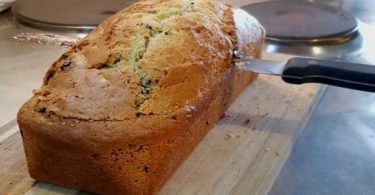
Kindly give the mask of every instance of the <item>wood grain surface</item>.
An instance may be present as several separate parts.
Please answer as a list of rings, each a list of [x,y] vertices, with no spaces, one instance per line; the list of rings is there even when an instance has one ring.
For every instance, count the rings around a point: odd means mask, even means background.
[[[160,195],[223,194],[266,194],[269,190],[287,158],[296,140],[308,118],[315,101],[319,98],[319,85],[311,84],[298,86],[284,83],[277,77],[261,75],[251,86],[246,89],[227,111],[225,117],[215,126],[165,185],[159,193]],[[39,195],[76,194],[88,194],[88,193],[45,183],[34,181],[28,174],[21,138],[14,119],[0,129],[0,194],[11,195],[16,194]],[[285,60],[290,56],[267,54],[266,59],[272,59]]]

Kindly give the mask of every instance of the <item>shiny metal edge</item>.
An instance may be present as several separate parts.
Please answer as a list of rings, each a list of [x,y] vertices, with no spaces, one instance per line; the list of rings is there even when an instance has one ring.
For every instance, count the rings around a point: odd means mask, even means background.
[[[96,25],[77,26],[78,25],[62,25],[54,23],[43,22],[29,18],[17,13],[14,6],[11,7],[11,12],[14,17],[14,19],[18,22],[25,25],[41,29],[52,30],[73,30],[81,32],[84,31],[90,31],[96,28]]]
[[[298,38],[292,39],[294,38],[276,37],[266,37],[266,41],[270,43],[275,43],[287,45],[299,45],[304,44],[309,45],[328,44],[341,44],[349,41],[353,39],[357,36],[359,35],[359,28],[358,26],[341,35],[335,36],[323,37],[310,39],[308,38]]]
[[[281,76],[282,73],[284,69],[286,62],[282,61],[266,60],[262,59],[250,58],[243,58],[245,59],[240,59],[237,61],[235,61],[235,66],[239,69],[245,71],[250,71],[262,74],[266,74],[270,75]]]
[[[48,33],[21,33],[19,34],[15,35],[11,38],[13,39],[24,43],[30,43],[42,45],[52,45],[66,47],[71,47],[75,44],[81,39],[77,37],[63,35]]]

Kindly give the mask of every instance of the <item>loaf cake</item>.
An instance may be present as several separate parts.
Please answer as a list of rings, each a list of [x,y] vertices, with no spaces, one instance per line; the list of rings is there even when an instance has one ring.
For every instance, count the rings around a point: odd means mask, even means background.
[[[23,105],[18,114],[18,121],[21,132],[30,175],[37,180],[102,194],[155,194],[219,119],[236,96],[256,78],[256,74],[238,70],[234,67],[235,53],[254,58],[260,57],[264,36],[264,30],[254,18],[245,12],[230,5],[212,0],[142,0],[121,11],[102,22],[99,26],[61,56],[47,71],[42,86],[34,91],[32,98]]]

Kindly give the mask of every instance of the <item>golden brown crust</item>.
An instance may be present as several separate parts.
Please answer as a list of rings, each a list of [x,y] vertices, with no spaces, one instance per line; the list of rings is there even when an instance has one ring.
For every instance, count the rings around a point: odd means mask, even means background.
[[[254,18],[243,12],[228,5],[208,0],[145,0],[134,4],[106,20],[85,38],[67,52],[53,64],[46,74],[43,85],[19,111],[18,120],[23,137],[30,175],[36,179],[105,194],[127,193],[132,194],[151,194],[157,191],[218,119],[230,102],[254,79],[256,75],[235,70],[232,64],[234,49],[248,56],[259,57],[264,35],[264,31]]]

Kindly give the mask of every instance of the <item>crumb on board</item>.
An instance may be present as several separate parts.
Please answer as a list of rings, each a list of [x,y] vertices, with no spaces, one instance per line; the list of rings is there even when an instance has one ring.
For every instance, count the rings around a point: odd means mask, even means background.
[[[250,119],[248,118],[242,123],[245,124],[249,124],[250,123]]]
[[[268,151],[271,149],[268,147],[266,147],[265,150]]]
[[[241,136],[240,135],[236,135],[236,138],[240,138]]]
[[[316,94],[314,93],[310,93],[312,92],[308,93],[308,96],[312,97]]]
[[[235,136],[231,133],[227,133],[226,136],[226,138],[224,139],[228,140],[234,137]]]
[[[261,117],[265,117],[270,113],[267,112],[263,114],[262,113]]]
[[[280,156],[280,153],[278,152],[275,153],[276,156]]]
[[[254,131],[257,129],[255,125],[252,127],[253,132]]]

